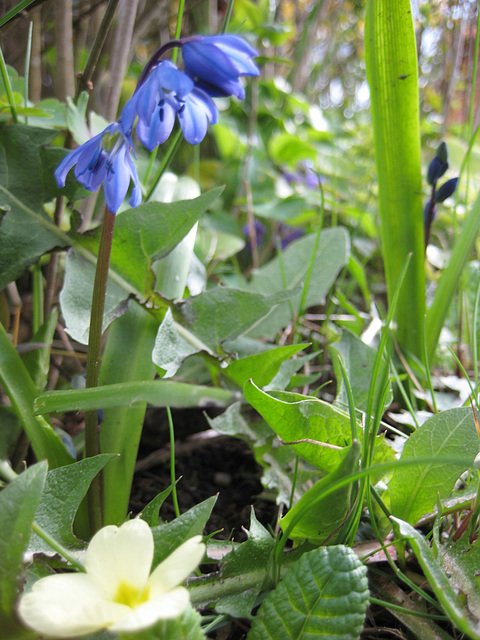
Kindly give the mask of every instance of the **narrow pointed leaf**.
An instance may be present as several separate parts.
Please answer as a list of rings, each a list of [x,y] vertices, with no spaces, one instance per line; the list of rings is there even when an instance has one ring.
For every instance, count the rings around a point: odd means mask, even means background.
[[[395,317],[397,339],[401,348],[423,360],[423,337],[425,306],[424,243],[423,234],[418,78],[415,36],[410,0],[368,0],[365,24],[365,54],[370,93],[377,170],[382,246],[389,302],[393,299],[394,291],[408,255],[412,254],[407,274],[400,294]]]

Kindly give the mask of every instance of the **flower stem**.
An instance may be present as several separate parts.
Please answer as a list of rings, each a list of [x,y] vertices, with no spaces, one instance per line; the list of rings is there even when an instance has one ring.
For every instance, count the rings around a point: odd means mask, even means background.
[[[171,139],[169,146],[166,152],[148,189],[145,198],[145,202],[148,202],[163,174],[167,169],[181,142],[182,130],[179,128]]]
[[[179,0],[179,6],[177,16],[177,20],[174,39],[177,40],[181,37],[181,30],[184,11],[185,0]],[[172,62],[175,64],[177,60],[178,48],[175,48],[172,53]]]
[[[85,568],[75,557],[71,552],[62,545],[34,520],[31,525],[34,532],[52,547],[57,553],[63,557],[76,569],[81,572],[85,572]]]
[[[106,207],[105,211],[100,242],[93,290],[90,322],[86,377],[86,387],[89,388],[98,386],[101,358],[101,344],[104,309],[115,217]],[[99,474],[92,482],[88,495],[88,503],[91,533],[95,532],[103,526],[101,483],[101,477]],[[92,457],[100,453],[98,433],[98,419],[97,410],[85,412],[85,457]]]
[[[176,517],[180,517],[180,512],[176,487],[175,460],[175,441],[174,428],[172,416],[170,407],[166,406],[169,427],[170,449],[170,479],[172,486],[172,498]]]

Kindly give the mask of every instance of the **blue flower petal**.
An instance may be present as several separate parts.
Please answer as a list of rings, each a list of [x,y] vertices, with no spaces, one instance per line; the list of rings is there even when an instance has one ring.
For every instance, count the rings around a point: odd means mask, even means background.
[[[87,155],[92,152],[94,148],[98,145],[98,141],[102,135],[101,133],[72,151],[65,157],[57,168],[54,173],[57,184],[59,188],[64,188],[67,175],[70,170],[79,160],[85,151]]]
[[[75,167],[75,175],[77,179],[84,187],[93,192],[97,190],[103,182],[106,203],[108,208],[112,213],[116,213],[126,195],[131,180],[133,180],[134,186],[130,201],[135,203],[135,206],[141,202],[142,195],[137,173],[131,157],[132,145],[130,133],[124,131],[124,123],[113,123],[102,132],[70,153],[57,168],[55,175],[58,185],[63,186],[69,170]]]
[[[178,118],[186,141],[193,145],[200,143],[206,135],[209,124],[216,124],[218,111],[215,105],[209,96],[200,89],[196,88],[186,97],[183,109],[178,111]]]
[[[139,206],[142,200],[142,192],[141,187],[135,165],[132,160],[130,155],[127,152],[126,156],[126,160],[130,170],[130,176],[134,184],[129,202],[131,207],[135,207]]]
[[[258,52],[246,41],[242,37],[231,35],[226,35],[222,36],[215,36],[207,37],[208,41],[213,43],[228,56],[236,67],[239,75],[258,76],[260,71],[256,64],[253,62],[252,57],[258,56]]]
[[[238,36],[196,36],[182,40],[182,53],[186,71],[211,95],[234,95],[240,99],[244,99],[244,90],[238,78],[245,75],[254,76],[259,75],[259,70],[251,58],[258,54],[248,43]]]
[[[175,120],[176,106],[174,107],[169,99],[165,99],[162,104],[157,106],[153,113],[147,118],[140,118],[137,124],[137,135],[142,144],[150,151],[151,151],[167,140],[170,135],[174,125]]]
[[[126,145],[122,145],[119,151],[116,152],[107,170],[107,175],[103,185],[106,203],[107,207],[111,213],[116,213],[125,198],[130,182],[131,175],[129,166],[126,160],[126,155],[128,152]]]

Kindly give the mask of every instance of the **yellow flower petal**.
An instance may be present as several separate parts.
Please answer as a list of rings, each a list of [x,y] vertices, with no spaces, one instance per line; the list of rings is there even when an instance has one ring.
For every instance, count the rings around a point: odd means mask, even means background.
[[[119,527],[113,526],[108,526],[98,531],[92,539],[87,550],[85,564],[87,572],[101,588],[106,598],[113,600],[120,584],[126,583],[141,591],[145,588],[151,568],[154,550],[153,536],[150,528],[146,522],[140,519],[135,519],[125,523]]]
[[[34,584],[31,591],[22,597],[18,610],[19,616],[28,627],[42,634],[59,638],[66,638],[75,637],[100,630],[125,617],[131,611],[128,607],[105,600],[98,588],[88,575],[81,573],[74,574],[57,574],[41,579]]]
[[[109,631],[120,632],[128,632],[147,628],[153,625],[158,621],[162,619],[172,619],[181,615],[187,607],[189,602],[189,595],[187,589],[183,587],[178,587],[159,597],[154,598],[130,611],[128,615],[109,627]]]
[[[201,541],[201,536],[195,536],[188,540],[171,553],[165,560],[158,565],[149,578],[148,584],[151,590],[152,597],[159,596],[169,591],[184,581],[197,567],[202,559],[205,552],[205,546]]]

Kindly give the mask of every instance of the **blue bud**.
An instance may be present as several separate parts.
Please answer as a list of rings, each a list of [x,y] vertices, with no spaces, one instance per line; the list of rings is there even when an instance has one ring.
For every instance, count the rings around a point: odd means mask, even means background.
[[[431,162],[428,168],[427,178],[428,184],[432,185],[436,183],[439,178],[444,175],[444,174],[448,168],[448,162],[442,160],[436,155]]]
[[[445,201],[448,197],[452,196],[455,191],[457,187],[458,182],[458,178],[452,178],[446,182],[436,191],[435,198],[436,203],[440,203]]]
[[[437,149],[436,155],[441,161],[448,164],[448,151],[446,143],[442,141]]]

